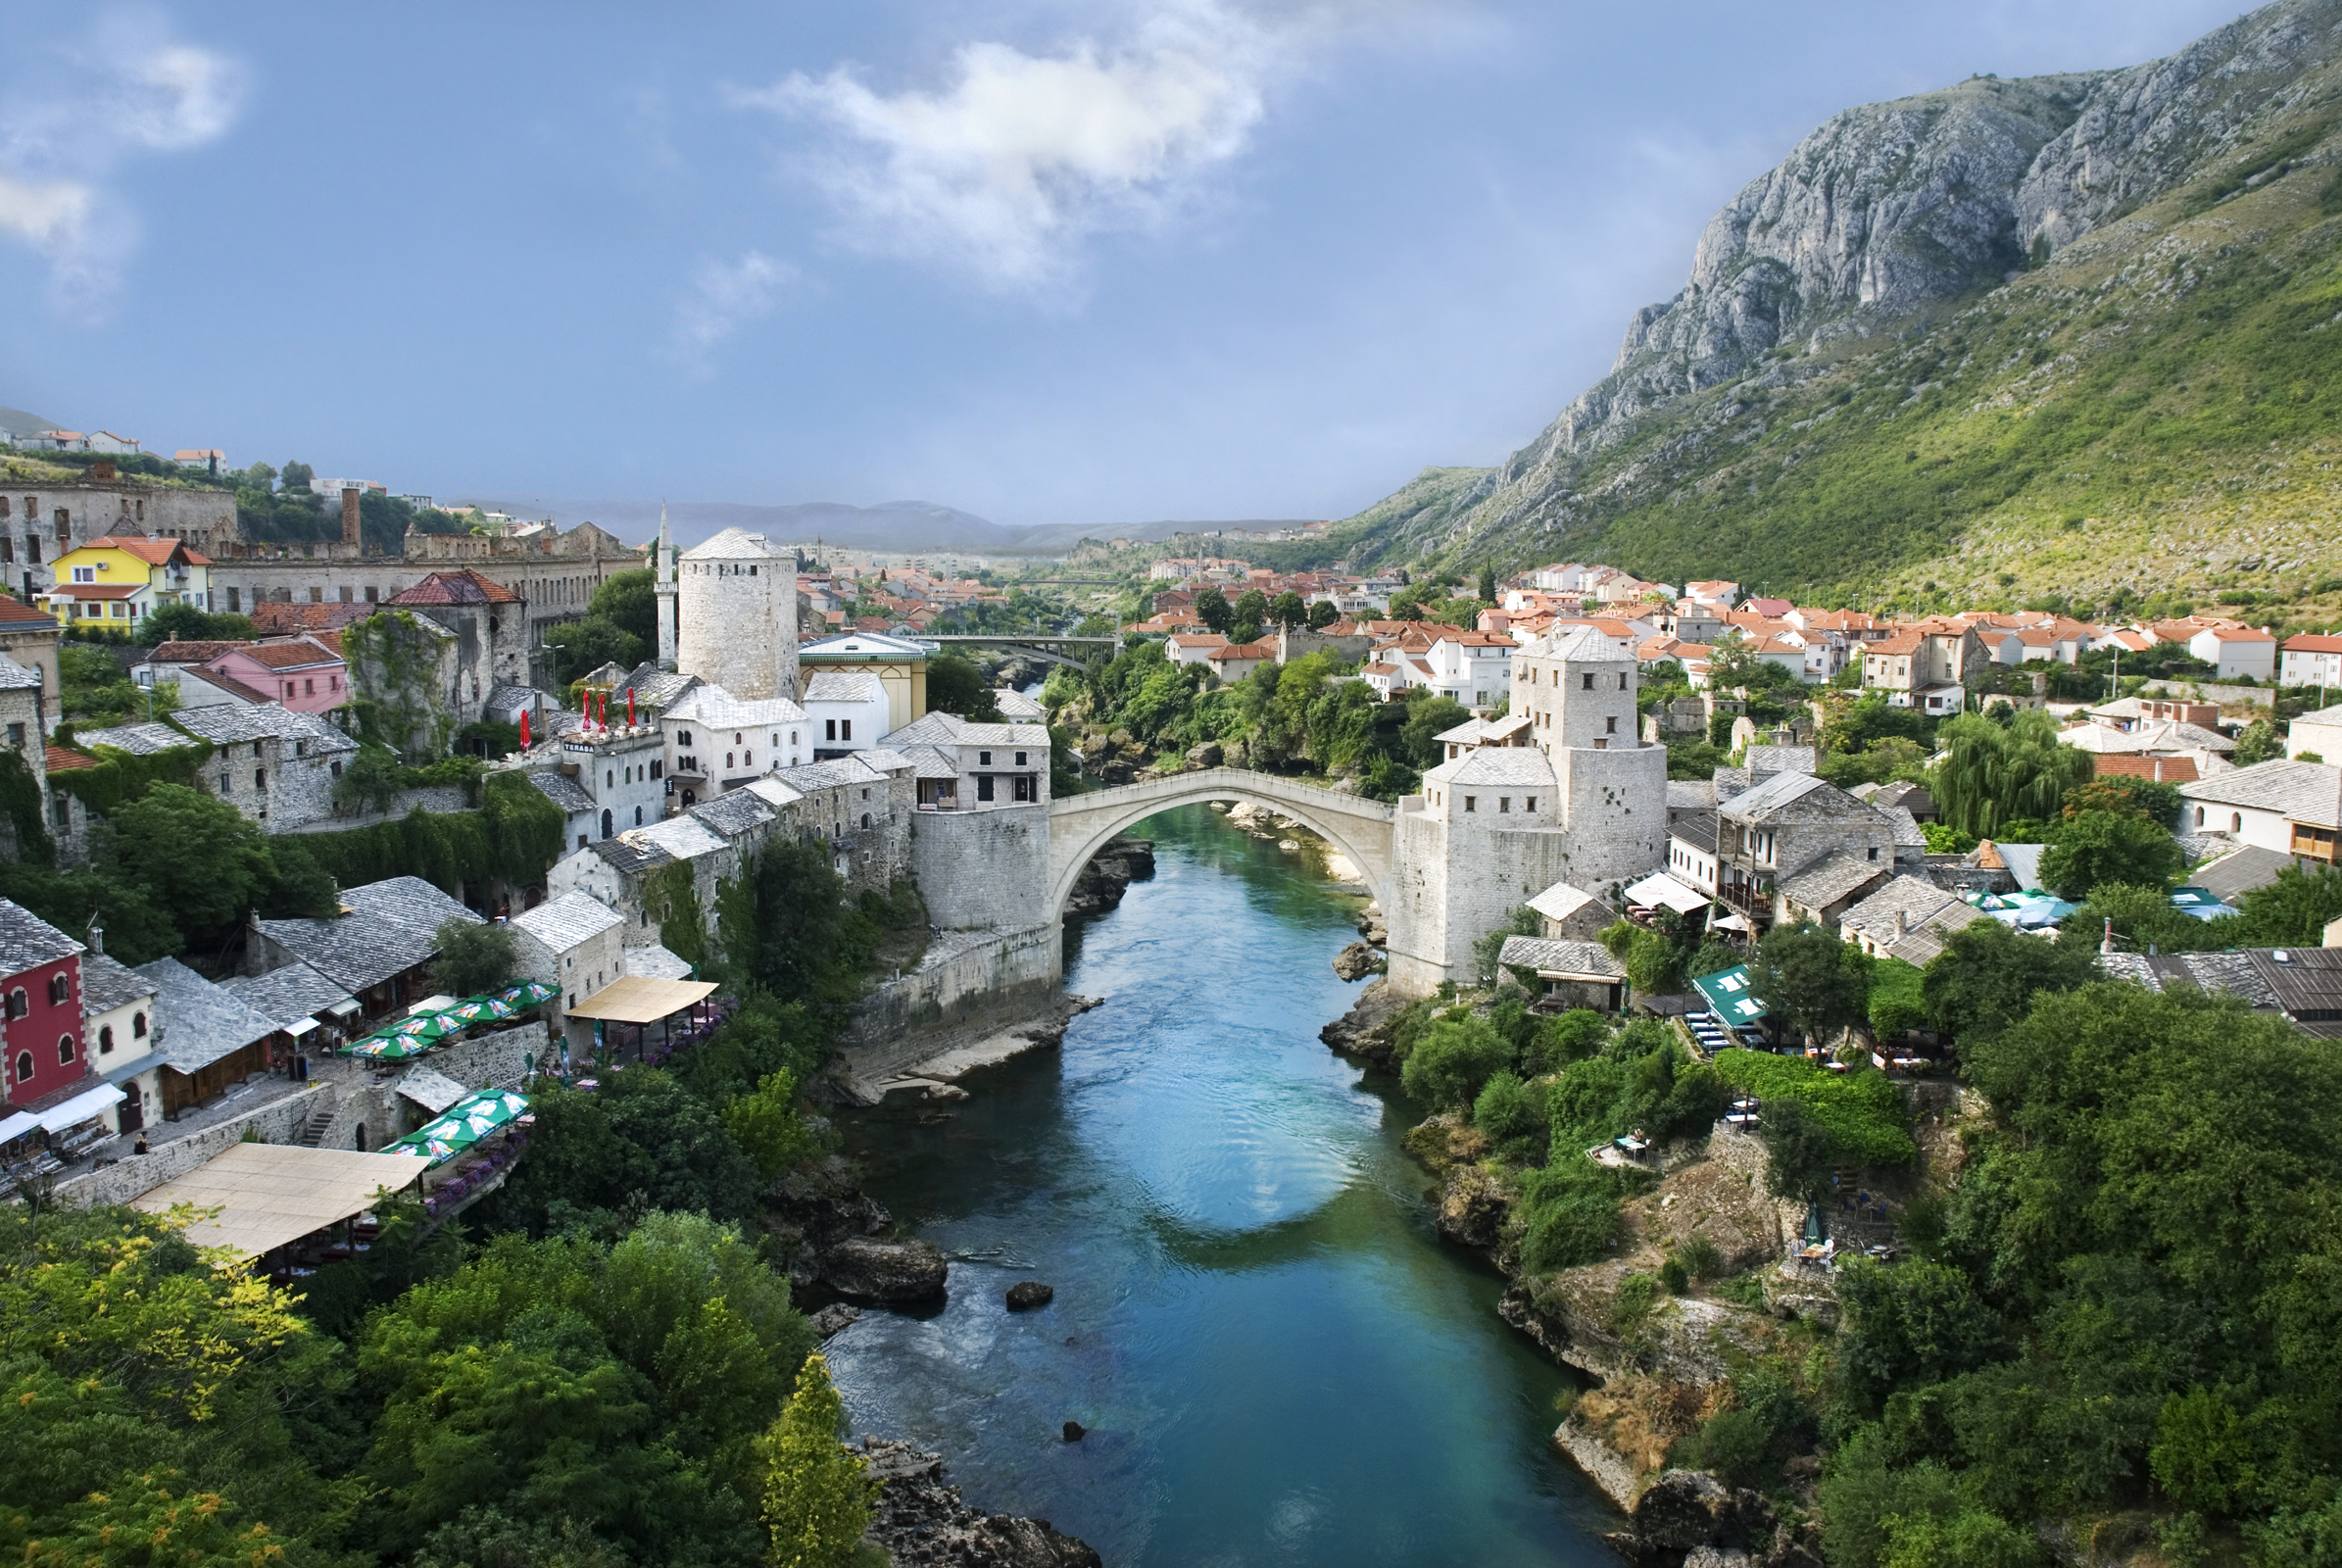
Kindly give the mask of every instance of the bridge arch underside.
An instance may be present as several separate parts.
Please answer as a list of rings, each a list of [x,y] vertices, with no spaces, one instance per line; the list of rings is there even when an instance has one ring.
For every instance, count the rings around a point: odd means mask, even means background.
[[[1372,896],[1388,905],[1389,823],[1343,822],[1338,813],[1312,811],[1307,806],[1252,790],[1223,784],[1204,785],[1156,798],[1128,804],[1063,827],[1078,827],[1079,838],[1054,872],[1050,909],[1060,918],[1083,868],[1105,844],[1145,818],[1181,807],[1217,802],[1260,804],[1297,821],[1319,834],[1359,872]],[[1383,843],[1360,843],[1361,830],[1369,828],[1381,834]],[[1053,833],[1062,829],[1052,822]]]

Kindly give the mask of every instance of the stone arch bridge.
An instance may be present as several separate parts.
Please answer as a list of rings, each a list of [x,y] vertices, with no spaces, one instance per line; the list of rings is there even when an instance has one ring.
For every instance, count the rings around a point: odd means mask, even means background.
[[[1391,805],[1284,777],[1245,769],[1219,767],[1058,798],[1050,802],[1049,863],[1050,911],[1061,914],[1083,866],[1109,840],[1143,818],[1179,806],[1219,801],[1251,801],[1270,806],[1320,834],[1357,868],[1374,896],[1388,905],[1394,808]]]

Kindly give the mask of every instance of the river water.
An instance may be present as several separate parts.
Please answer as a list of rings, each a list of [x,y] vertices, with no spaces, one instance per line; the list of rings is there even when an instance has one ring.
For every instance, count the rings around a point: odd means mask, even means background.
[[[945,1453],[971,1502],[990,1511],[1043,1516],[1097,1547],[1111,1567],[1616,1564],[1594,1533],[1620,1525],[1608,1501],[1548,1445],[1567,1379],[1493,1314],[1502,1284],[1481,1261],[1438,1242],[1429,1224],[1428,1176],[1398,1146],[1416,1115],[1390,1081],[1370,1081],[1316,1037],[1355,995],[1327,962],[1350,939],[1358,898],[1198,806],[1163,814],[1132,831],[1157,841],[1157,875],[1068,938],[1067,989],[1104,1002],[1073,1021],[1061,1050],[1036,1052],[966,1080],[972,1099],[943,1106],[899,1096],[844,1124],[872,1195],[954,1257],[948,1304],[926,1317],[869,1311],[827,1346],[855,1431],[903,1438]],[[1001,1292],[1027,1277],[1055,1287],[1049,1307],[1010,1315]],[[1061,1441],[1068,1418],[1091,1430],[1079,1444]]]

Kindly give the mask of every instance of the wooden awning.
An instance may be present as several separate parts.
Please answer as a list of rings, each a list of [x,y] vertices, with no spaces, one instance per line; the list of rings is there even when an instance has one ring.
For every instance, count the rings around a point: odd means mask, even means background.
[[[645,1024],[671,1016],[706,999],[718,988],[712,983],[668,980],[638,976],[624,976],[566,1010],[566,1017]]]
[[[188,1174],[154,1189],[134,1200],[131,1206],[161,1215],[181,1202],[219,1211],[217,1217],[196,1219],[184,1229],[188,1240],[198,1247],[230,1247],[241,1256],[256,1256],[373,1207],[380,1193],[401,1191],[413,1185],[431,1163],[421,1156],[307,1148],[302,1146],[237,1143]]]

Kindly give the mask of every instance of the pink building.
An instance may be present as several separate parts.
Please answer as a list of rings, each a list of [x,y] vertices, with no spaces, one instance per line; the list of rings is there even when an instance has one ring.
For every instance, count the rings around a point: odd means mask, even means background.
[[[347,704],[349,697],[347,667],[341,656],[322,641],[309,636],[284,641],[242,645],[229,649],[208,662],[205,667],[259,691],[291,710],[322,714]]]

